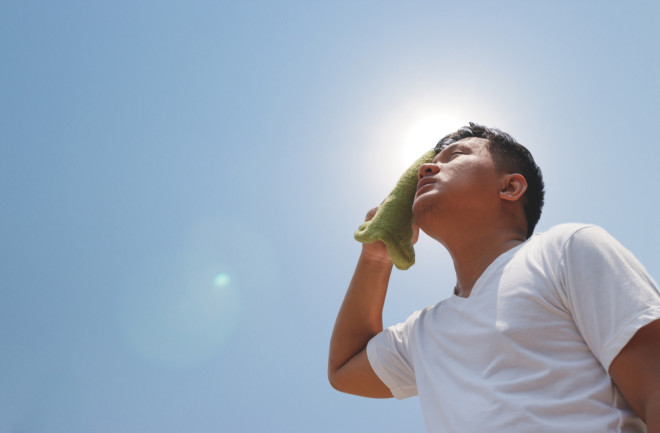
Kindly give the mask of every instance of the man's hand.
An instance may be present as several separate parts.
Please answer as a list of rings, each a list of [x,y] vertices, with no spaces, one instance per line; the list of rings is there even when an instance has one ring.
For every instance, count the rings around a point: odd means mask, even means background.
[[[370,243],[362,243],[362,256],[372,260],[386,264],[392,264],[391,259],[387,251],[386,245],[381,241]],[[369,210],[365,218],[365,222],[371,220],[375,215],[379,207],[376,207]]]
[[[363,243],[362,255],[370,259],[380,262],[389,264],[393,263],[383,242],[378,241],[371,243]],[[379,207],[375,207],[368,212],[365,218],[365,222],[371,220],[375,215]],[[415,224],[413,224],[413,245],[417,242],[419,234],[419,227]]]

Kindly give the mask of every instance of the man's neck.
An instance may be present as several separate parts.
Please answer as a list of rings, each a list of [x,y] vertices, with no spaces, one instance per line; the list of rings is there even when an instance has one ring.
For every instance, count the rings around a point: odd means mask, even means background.
[[[461,239],[448,239],[441,241],[448,250],[453,260],[457,281],[455,291],[457,296],[468,298],[476,282],[490,264],[503,253],[519,245],[525,241],[525,237],[514,231],[500,230],[490,232],[486,235],[475,233],[471,236],[465,236]]]

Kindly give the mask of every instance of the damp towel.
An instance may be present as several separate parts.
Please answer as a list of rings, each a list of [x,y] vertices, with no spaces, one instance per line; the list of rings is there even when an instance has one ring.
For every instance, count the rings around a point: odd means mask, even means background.
[[[376,213],[372,219],[362,224],[354,234],[354,238],[359,242],[366,243],[381,241],[385,243],[390,257],[395,266],[401,270],[406,270],[414,264],[415,256],[413,245],[413,228],[414,219],[412,213],[412,204],[414,200],[418,178],[418,171],[421,164],[431,162],[436,154],[436,150],[429,150],[405,171],[394,188],[379,207]]]

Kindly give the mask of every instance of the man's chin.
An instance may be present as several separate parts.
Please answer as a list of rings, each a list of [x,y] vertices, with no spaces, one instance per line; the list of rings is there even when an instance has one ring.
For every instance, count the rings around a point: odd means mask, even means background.
[[[438,217],[437,201],[431,196],[427,196],[425,194],[418,197],[413,201],[412,208],[412,213],[415,223],[421,227],[427,226]]]
[[[419,222],[424,220],[424,216],[428,213],[424,202],[416,198],[412,206],[412,213],[415,223],[419,225]]]
[[[431,204],[430,200],[424,194],[415,197],[412,204],[412,210],[413,216],[417,219],[427,212]]]

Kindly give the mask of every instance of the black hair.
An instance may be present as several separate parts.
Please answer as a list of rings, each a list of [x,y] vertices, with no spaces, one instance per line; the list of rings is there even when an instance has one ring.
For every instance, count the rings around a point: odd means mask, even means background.
[[[490,128],[471,122],[467,126],[463,127],[440,140],[435,148],[436,154],[448,145],[465,138],[474,137],[488,139],[488,147],[497,168],[508,173],[520,173],[527,182],[527,189],[523,196],[523,208],[527,222],[527,239],[531,236],[540,218],[544,200],[544,183],[541,171],[528,149],[519,143],[510,135],[496,128]]]

